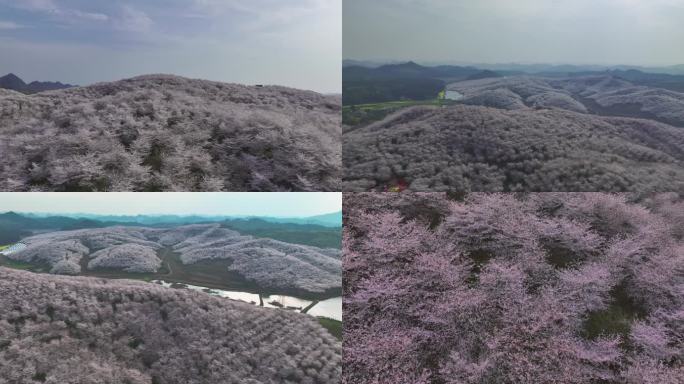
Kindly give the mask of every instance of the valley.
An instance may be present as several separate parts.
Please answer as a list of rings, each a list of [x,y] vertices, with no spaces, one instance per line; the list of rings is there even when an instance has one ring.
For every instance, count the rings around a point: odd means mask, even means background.
[[[253,289],[259,286],[264,292],[283,293],[299,293],[306,292],[314,296],[327,294],[341,287],[341,277],[335,272],[340,264],[340,251],[282,242],[275,240],[241,235],[237,232],[222,228],[216,224],[196,224],[165,229],[138,227],[114,227],[45,233],[21,239],[21,249],[5,254],[4,258],[33,265],[34,271],[61,274],[82,274],[107,277],[128,277],[132,275],[143,279],[161,278],[211,287],[232,289],[239,288]],[[271,262],[274,266],[262,265]]]
[[[674,90],[676,78],[684,85],[684,76],[648,74],[630,71],[537,74],[485,71],[474,74],[470,67],[423,67],[411,62],[364,69],[366,78],[360,78],[355,67],[344,68],[354,82],[368,80],[368,87],[374,87],[373,79],[395,76],[442,79],[445,89],[433,100],[414,100],[405,92],[398,101],[379,101],[374,104],[345,104],[343,111],[345,188],[350,191],[386,191],[410,189],[416,191],[587,191],[668,191],[681,189],[684,183],[684,94]],[[654,87],[666,79],[669,89]]]
[[[246,302],[256,306],[308,314],[319,319],[331,332],[336,333],[342,318],[339,229],[313,224],[296,224],[285,222],[268,222],[261,218],[227,220],[215,223],[193,224],[165,224],[161,227],[141,227],[131,223],[125,227],[97,219],[114,219],[94,216],[91,222],[83,222],[94,227],[75,230],[41,229],[48,223],[64,225],[80,219],[48,217],[34,218],[13,213],[0,214],[0,222],[10,230],[13,224],[35,234],[17,238],[21,241],[0,246],[0,266],[42,274],[63,274],[119,280],[137,280],[174,289],[192,290],[228,299]],[[238,228],[261,237],[246,236],[230,228]],[[294,241],[290,243],[267,238],[264,234]],[[329,244],[333,248],[319,248],[308,244]],[[338,214],[331,214],[330,225]],[[308,219],[291,219],[296,222],[304,222]],[[164,220],[178,221],[178,217]]]

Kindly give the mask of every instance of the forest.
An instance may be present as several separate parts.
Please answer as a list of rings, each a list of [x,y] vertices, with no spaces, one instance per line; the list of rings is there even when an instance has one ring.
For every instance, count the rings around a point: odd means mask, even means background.
[[[4,157],[0,169],[0,189],[7,191],[333,191],[340,190],[341,158],[340,97],[276,86],[249,86],[190,79],[167,75],[149,75],[119,81],[25,95],[16,91],[0,89],[0,152]]]
[[[348,80],[344,81],[343,102],[346,105],[351,105],[393,101],[398,100],[425,100],[434,98],[440,91],[444,89],[445,83],[439,79],[411,78],[381,78],[383,79],[365,80]]]
[[[326,384],[340,382],[342,367],[341,343],[311,316],[286,311],[266,309],[193,291],[169,289],[152,284],[140,282],[39,274],[0,268],[0,382],[16,384],[91,384],[114,383],[141,384],[240,384],[283,383]]]
[[[425,100],[435,98],[440,91],[444,89],[447,80],[459,79],[464,80],[480,74],[482,70],[472,67],[448,66],[427,67],[411,62],[406,63],[382,65],[376,68],[369,68],[357,65],[343,66],[343,102],[344,106],[402,100]]]
[[[674,193],[643,196],[636,194],[577,193],[460,194],[456,193],[357,193],[344,195],[344,364],[343,383],[432,384],[534,383],[585,384],[680,384],[684,374],[684,200]]]

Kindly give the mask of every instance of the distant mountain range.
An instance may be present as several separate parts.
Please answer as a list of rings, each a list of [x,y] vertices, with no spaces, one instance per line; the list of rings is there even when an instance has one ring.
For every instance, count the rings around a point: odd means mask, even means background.
[[[643,72],[658,74],[684,75],[684,65],[677,65],[658,67],[619,65],[610,66],[600,65],[572,65],[566,64],[562,65],[546,64],[471,64],[478,68],[487,69],[497,71],[506,71],[521,72],[530,74],[549,73],[562,73],[587,72],[620,71],[635,70]]]
[[[53,218],[56,216],[73,219],[89,220],[101,222],[124,223],[130,223],[143,225],[188,224],[192,224],[212,222],[219,222],[228,220],[257,219],[267,222],[276,223],[304,224],[319,225],[329,227],[341,227],[342,223],[342,211],[308,217],[294,217],[290,218],[247,216],[211,215],[103,215],[80,213],[53,214],[41,213],[21,213],[21,216],[28,218]]]
[[[344,81],[352,80],[374,78],[423,78],[427,77],[438,78],[466,78],[482,71],[483,70],[473,67],[467,67],[447,65],[435,66],[425,66],[409,61],[409,62],[397,64],[387,64],[379,67],[355,66],[349,66],[344,68]]]
[[[7,212],[0,214],[0,245],[11,244],[36,233],[82,229],[104,228],[113,226],[169,228],[181,225],[204,224],[218,224],[231,229],[260,238],[269,238],[291,243],[309,245],[326,248],[341,248],[341,228],[342,213],[338,212],[304,218],[234,217],[220,216],[179,216],[169,215],[147,216],[143,215],[133,216],[115,216],[79,214],[68,214],[52,215],[44,214]]]
[[[56,90],[74,87],[74,85],[66,84],[59,82],[42,82],[34,81],[27,84],[20,78],[14,74],[10,73],[0,78],[0,88],[8,89],[29,94],[52,90]]]
[[[38,217],[20,214],[13,212],[7,212],[5,213],[0,213],[0,245],[10,244],[15,242],[38,231],[51,231],[68,230],[90,228],[99,228],[116,225],[137,225],[137,223],[128,223],[99,221],[85,218],[76,218],[61,216]]]
[[[636,70],[650,73],[661,74],[684,75],[684,64],[658,67],[650,66],[618,65],[609,66],[607,65],[583,65],[561,64],[536,64],[502,63],[495,64],[487,63],[476,63],[438,62],[430,63],[426,62],[421,64],[432,67],[443,66],[448,66],[473,67],[481,69],[486,69],[494,71],[519,72],[533,74],[544,72],[566,73],[571,72],[601,71],[620,70]],[[345,59],[343,62],[343,67],[357,67],[376,68],[384,66],[405,63],[406,61],[384,61],[361,60]]]
[[[555,78],[564,77],[610,76],[628,81],[635,85],[655,87],[684,93],[684,66],[675,66],[664,68],[646,68],[622,66],[609,67],[565,65],[531,65],[513,64],[466,66],[446,65],[426,66],[410,61],[406,63],[371,66],[362,62],[355,65],[346,65],[343,69],[343,105],[347,106],[354,105],[378,103],[401,100],[424,100],[433,99],[447,84],[460,81],[523,75]]]
[[[308,224],[319,225],[333,227],[342,227],[342,211],[337,212],[302,218],[277,218],[261,217],[260,219],[270,222],[279,223]]]

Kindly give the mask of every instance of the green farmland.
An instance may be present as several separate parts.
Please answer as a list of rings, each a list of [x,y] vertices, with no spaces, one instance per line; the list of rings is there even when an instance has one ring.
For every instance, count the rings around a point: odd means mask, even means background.
[[[455,104],[455,102],[444,98],[445,92],[441,91],[437,97],[433,99],[421,100],[403,100],[364,104],[352,105],[343,107],[343,124],[351,126],[356,126],[368,124],[380,120],[399,109],[414,106],[434,106],[436,107]]]

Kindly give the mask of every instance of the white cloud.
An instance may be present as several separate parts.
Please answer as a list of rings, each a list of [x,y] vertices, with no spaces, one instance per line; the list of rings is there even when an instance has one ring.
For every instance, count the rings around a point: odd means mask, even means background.
[[[98,13],[84,12],[77,10],[66,10],[59,13],[69,16],[73,16],[82,19],[96,21],[105,21],[109,20],[109,16],[102,13]]]
[[[301,0],[296,2],[292,1],[272,0],[254,0],[250,1],[238,0],[192,0],[194,9],[192,13],[195,17],[202,15],[209,20],[224,15],[234,15],[240,13],[246,16],[240,23],[234,16],[232,22],[238,21],[241,28],[251,31],[270,28],[271,26],[294,24],[309,16],[319,14],[328,7],[341,7],[341,0]]]
[[[204,192],[169,192],[157,193],[111,192],[94,193],[46,192],[41,194],[8,192],[3,194],[3,198],[0,202],[0,213],[9,211],[26,212],[116,214],[120,215],[131,214],[195,214],[218,215],[250,215],[278,217],[302,217],[340,211],[342,206],[342,192],[275,192],[271,193],[229,192],[216,193]]]
[[[171,73],[191,77],[241,83],[276,84],[329,93],[341,91],[341,0],[136,0],[95,1],[91,0],[35,0],[31,14],[16,22],[31,28],[31,34],[18,36],[12,41],[2,40],[10,33],[0,33],[0,67],[14,68],[15,73],[23,70],[27,78],[54,79],[81,85],[124,78],[147,73]],[[14,4],[22,1],[0,0],[0,5]]]
[[[0,0],[0,4],[6,5],[18,9],[42,13],[50,15],[62,21],[74,21],[78,20],[97,21],[106,21],[110,18],[102,13],[86,12],[76,9],[67,8],[58,6],[54,0],[23,0],[19,1],[7,0]]]
[[[14,22],[8,21],[0,21],[0,30],[11,30],[23,28],[24,27]]]
[[[344,0],[344,53],[347,58],[390,60],[413,60],[431,62],[455,61],[484,62],[530,62],[662,65],[681,63],[684,59],[684,51],[679,49],[684,38],[684,0],[419,0]]]
[[[6,0],[2,3],[9,3],[9,5],[22,9],[41,11],[53,11],[58,9],[55,3],[51,0],[36,0],[6,1]]]
[[[153,20],[144,12],[133,8],[129,6],[125,6],[121,8],[121,13],[114,21],[114,26],[120,30],[134,32],[145,32],[150,30],[153,24]]]

